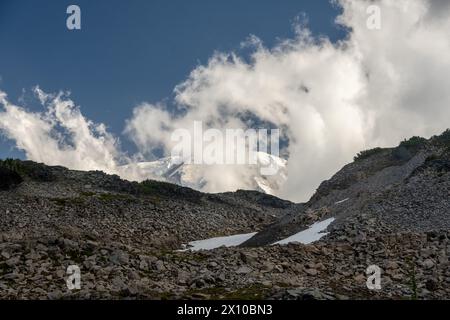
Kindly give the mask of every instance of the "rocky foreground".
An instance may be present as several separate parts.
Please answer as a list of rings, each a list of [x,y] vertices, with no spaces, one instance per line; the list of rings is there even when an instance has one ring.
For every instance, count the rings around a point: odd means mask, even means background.
[[[213,195],[154,181],[135,183],[99,172],[81,172],[24,161],[8,160],[0,162],[0,298],[9,299],[313,299],[450,299],[450,134],[448,130],[444,135],[427,140],[416,138],[404,142],[396,148],[370,150],[362,153],[333,177],[322,184],[308,203],[296,204],[256,192],[244,191]],[[241,247],[196,252],[178,251],[186,242],[213,237],[260,231]],[[314,244],[270,245],[276,241],[302,230],[311,224],[333,216],[336,221],[328,227],[329,235]],[[366,268],[370,265],[377,265],[382,269],[381,290],[368,290]],[[66,285],[66,270],[72,264],[81,268],[81,289],[69,290]]]
[[[77,240],[62,237],[28,241],[3,241],[1,246],[2,256],[0,290],[2,299],[120,299],[124,298],[143,299],[408,299],[412,298],[427,299],[448,299],[450,295],[450,274],[448,261],[450,241],[450,232],[420,234],[399,234],[369,238],[364,241],[344,241],[333,244],[321,243],[310,245],[292,244],[280,246],[241,249],[237,248],[222,248],[198,253],[142,250],[115,242],[109,243],[91,240]],[[82,270],[81,290],[68,291],[65,284],[67,265],[78,264]],[[366,288],[366,267],[375,264],[382,268],[382,290],[371,291]]]

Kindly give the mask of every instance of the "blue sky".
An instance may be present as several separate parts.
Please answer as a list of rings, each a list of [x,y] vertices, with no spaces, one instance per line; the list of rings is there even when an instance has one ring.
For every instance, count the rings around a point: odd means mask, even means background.
[[[293,0],[229,0],[225,1],[197,0],[114,1],[110,0],[83,1],[19,0],[0,0],[0,89],[7,93],[13,103],[22,97],[30,110],[41,108],[32,100],[30,89],[37,84],[46,92],[71,91],[71,97],[81,108],[84,115],[93,121],[106,123],[110,132],[120,136],[124,127],[124,120],[130,117],[133,107],[144,101],[154,103],[171,97],[174,86],[183,81],[195,66],[206,63],[215,50],[224,51],[239,50],[239,44],[251,34],[258,36],[268,46],[272,46],[279,39],[293,36],[292,24],[296,16],[306,13],[313,34],[323,34],[334,40],[343,37],[344,32],[333,23],[339,10],[327,1]],[[66,27],[66,7],[71,4],[79,5],[82,12],[82,31],[69,31]],[[23,157],[22,153],[14,149],[14,143],[0,138],[0,157]],[[120,137],[126,150],[134,147],[125,137]]]

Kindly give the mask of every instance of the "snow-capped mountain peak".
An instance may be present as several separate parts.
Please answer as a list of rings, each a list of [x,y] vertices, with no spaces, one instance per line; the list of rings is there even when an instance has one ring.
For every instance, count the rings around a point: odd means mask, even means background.
[[[178,157],[166,157],[155,161],[147,162],[140,162],[121,167],[121,169],[129,175],[135,176],[137,180],[153,179],[172,183],[202,191],[213,192],[236,191],[234,190],[227,190],[227,186],[223,186],[217,181],[213,181],[209,173],[214,166],[185,163]],[[235,189],[244,189],[255,190],[270,194],[275,194],[281,187],[287,178],[287,161],[279,157],[262,152],[257,152],[257,165],[242,165],[239,174],[242,175],[242,183]],[[276,173],[272,175],[265,175],[261,173],[264,170]],[[215,179],[222,179],[218,175]],[[216,168],[218,172],[220,172],[220,168]],[[224,170],[228,167],[222,166]],[[215,187],[211,188],[212,184]]]

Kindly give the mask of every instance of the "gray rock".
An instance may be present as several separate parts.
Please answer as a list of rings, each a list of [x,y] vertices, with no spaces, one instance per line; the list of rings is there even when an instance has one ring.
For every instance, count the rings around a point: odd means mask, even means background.
[[[435,263],[434,264],[433,260],[429,259],[426,259],[422,264],[426,269],[430,269],[434,267]]]
[[[113,263],[117,265],[123,264],[127,264],[129,261],[129,255],[125,252],[122,250],[115,250],[110,256],[109,260]]]
[[[315,269],[311,269],[307,268],[309,269],[305,269],[305,271],[308,275],[312,276],[316,276],[318,273],[319,272]]]
[[[162,271],[166,270],[166,268],[164,262],[160,260],[159,260],[154,263],[154,269],[156,269],[158,271]]]
[[[243,266],[239,267],[236,271],[236,274],[247,274],[252,272],[252,269],[247,266]]]
[[[57,300],[62,298],[63,297],[63,293],[59,290],[54,290],[56,291],[49,292],[47,295],[48,299],[53,300]]]

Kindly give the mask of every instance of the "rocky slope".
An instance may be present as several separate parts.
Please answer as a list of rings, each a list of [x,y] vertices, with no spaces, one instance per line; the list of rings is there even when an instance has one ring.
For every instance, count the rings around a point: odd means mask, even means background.
[[[398,148],[373,150],[359,154],[354,162],[323,183],[307,204],[296,204],[254,191],[218,194],[205,194],[186,188],[154,181],[134,183],[99,172],[80,172],[23,161],[8,160],[0,162],[0,298],[77,299],[123,298],[144,299],[186,298],[193,299],[229,298],[244,299],[345,299],[352,298],[375,299],[450,299],[450,178],[450,135],[449,131],[428,141],[418,138],[403,142]],[[197,252],[177,252],[182,244],[193,240],[260,231],[242,247],[226,248]],[[314,244],[267,245],[284,238],[328,217],[334,217],[335,221],[328,228],[329,235]],[[371,291],[366,288],[366,267],[376,263],[382,270],[382,290]],[[67,266],[76,264],[81,268],[81,290],[68,290],[65,283]]]
[[[0,227],[3,237],[13,239],[38,238],[51,235],[57,237],[68,233],[73,236],[107,239],[116,239],[122,242],[145,248],[176,249],[184,242],[216,235],[227,235],[260,228],[274,221],[292,207],[297,205],[268,195],[242,191],[232,194],[203,194],[194,190],[162,182],[150,181],[139,183],[125,181],[116,176],[110,176],[100,172],[87,172],[71,171],[61,167],[50,167],[30,162],[13,161],[6,162],[5,166],[15,166],[22,177],[22,182],[18,184],[14,180],[13,185],[0,193],[1,210],[0,215],[1,222]],[[258,199],[252,198],[252,194],[256,194]]]
[[[329,180],[323,182],[310,200],[304,206],[300,212],[292,212],[250,239],[243,245],[250,246],[268,245],[302,230],[313,223],[332,217],[336,220],[328,229],[331,233],[329,239],[336,239],[341,233],[345,236],[364,236],[369,233],[376,234],[384,233],[437,231],[450,229],[450,130],[440,136],[434,137],[428,141],[418,137],[402,142],[397,148],[375,149],[363,152],[350,164],[346,166]],[[352,225],[356,231],[348,231]]]

